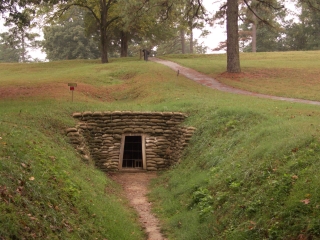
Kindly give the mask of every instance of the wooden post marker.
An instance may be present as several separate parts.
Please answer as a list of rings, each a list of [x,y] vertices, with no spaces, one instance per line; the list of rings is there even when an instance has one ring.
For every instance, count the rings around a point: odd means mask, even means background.
[[[70,90],[72,93],[72,103],[73,101],[73,93],[75,89],[76,86],[77,88],[77,83],[68,83],[69,88],[70,86]]]

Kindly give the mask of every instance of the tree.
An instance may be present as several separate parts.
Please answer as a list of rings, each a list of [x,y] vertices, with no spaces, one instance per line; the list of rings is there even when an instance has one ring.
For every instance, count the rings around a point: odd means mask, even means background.
[[[202,1],[194,0],[182,0],[181,2],[176,4],[174,13],[172,14],[175,16],[178,27],[179,26],[181,46],[181,53],[183,54],[187,52],[193,53],[193,41],[194,43],[193,34],[193,30],[196,28],[201,29],[205,28],[203,23],[206,19],[206,9],[202,6]],[[186,39],[187,35],[189,38],[189,47],[187,51],[186,47]]]
[[[60,3],[67,1],[68,0],[1,0],[0,3],[0,12],[6,21],[8,18],[10,21],[14,20],[14,22],[21,22],[26,25],[30,24],[30,19],[24,17],[26,16],[23,12],[27,10],[27,11],[35,13],[35,8],[38,7],[42,6],[44,4],[50,4],[52,5]]]
[[[238,0],[227,0],[227,2],[223,4],[220,9],[216,14],[215,19],[222,18],[226,15],[227,35],[227,72],[232,73],[237,73],[241,72],[240,64],[239,45],[239,29],[238,25],[239,11],[239,4]],[[274,0],[251,0],[256,1],[261,4],[270,8],[279,9],[283,8]],[[258,18],[259,17],[253,10],[250,6],[250,0],[242,0],[249,10]],[[314,1],[312,0],[303,0],[306,1]]]
[[[239,9],[239,5],[237,0],[228,0],[227,3],[227,8],[226,12],[227,18],[227,71],[230,73],[237,73],[241,72],[240,64],[239,49],[239,40],[238,21]]]
[[[132,0],[134,1],[119,0],[119,4],[122,5],[121,12],[121,20],[120,25],[116,27],[122,31],[122,36],[121,40],[122,52],[125,53],[125,49],[122,48],[130,46],[124,42],[130,42],[135,45],[140,45],[140,49],[151,49],[160,42],[173,37],[172,30],[175,27],[173,23],[176,19],[174,6],[178,6],[179,0],[174,2],[170,5],[167,1],[158,0],[142,1]]]
[[[29,54],[29,50],[37,48],[39,45],[39,41],[35,39],[40,36],[38,35],[40,34],[29,32],[28,33],[28,29],[25,27],[23,28],[15,26],[15,27],[10,28],[7,33],[6,39],[11,47],[15,49],[19,54],[19,62],[27,62],[31,61],[32,58]]]
[[[0,62],[19,62],[20,56],[20,52],[18,48],[16,48],[17,44],[16,43],[12,44],[12,42],[8,33],[1,33],[0,36]]]
[[[86,11],[77,7],[73,7],[63,18],[59,19],[56,23],[49,26],[44,27],[43,31],[44,33],[44,39],[42,45],[46,53],[49,60],[77,59],[94,59],[99,58],[100,54],[100,50],[97,42],[93,35],[85,36],[84,20]]]
[[[122,0],[90,0],[86,1],[80,0],[19,0],[5,0],[0,4],[0,8],[13,14],[19,19],[19,8],[27,7],[35,11],[38,6],[45,8],[44,2],[51,6],[50,10],[54,12],[53,16],[59,18],[72,7],[76,6],[84,8],[89,11],[98,27],[98,31],[100,38],[101,59],[102,63],[108,62],[108,48],[112,45],[116,46],[118,41],[116,38],[116,33],[119,29],[121,33],[117,36],[121,41],[121,56],[127,56],[128,48],[128,43],[133,36],[136,37],[138,31],[142,43],[148,42],[150,47],[155,46],[156,42],[163,40],[167,35],[164,26],[168,27],[173,20],[175,9],[183,3],[189,2],[191,4],[199,3],[200,9],[202,0],[180,0],[176,1],[168,0],[154,0],[142,1],[134,0],[130,1]],[[129,11],[122,11],[126,9]]]
[[[193,46],[194,41],[193,36],[193,31],[195,28],[199,29],[203,29],[204,27],[203,21],[206,21],[206,10],[203,6],[201,1],[195,0],[189,0],[186,2],[185,21],[187,22],[188,30],[190,37],[190,41],[189,52],[193,54],[194,48],[194,44]]]
[[[55,12],[54,17],[59,17],[61,16],[72,7],[76,6],[87,9],[92,15],[96,22],[99,27],[100,40],[101,58],[102,63],[108,63],[108,28],[116,21],[120,18],[117,12],[117,0],[93,0],[89,1],[77,0],[68,1],[58,4],[58,10]]]
[[[238,26],[239,8],[239,4],[238,0],[229,0],[221,5],[220,10],[216,12],[214,20],[220,19],[224,19],[220,23],[222,24],[226,22],[224,20],[226,15],[227,40],[226,44],[222,43],[220,44],[220,48],[226,46],[227,50],[227,72],[232,73],[237,73],[241,72],[240,64],[239,43],[239,31]]]
[[[157,50],[156,51],[157,55],[174,54],[181,54],[182,52],[181,38],[180,33],[178,29],[176,29],[176,36],[168,40],[162,42],[157,46]],[[196,53],[197,54],[205,54],[207,50],[207,47],[202,44],[204,43],[198,43],[198,41],[197,40],[193,40],[193,52],[191,52],[190,44],[191,46],[190,40],[192,39],[189,39],[185,41],[185,53],[190,54]]]
[[[35,39],[40,35],[32,32],[33,25],[31,20],[32,18],[31,13],[27,8],[20,13],[21,18],[16,18],[10,15],[7,19],[5,26],[9,28],[6,33],[2,35],[3,37],[3,41],[5,41],[5,45],[11,47],[11,49],[15,49],[15,52],[19,53],[19,62],[26,62],[31,60],[31,56],[28,53],[29,49],[37,48],[40,42]]]
[[[261,27],[258,27],[256,34],[256,51],[259,52],[267,52],[278,51],[282,51],[286,50],[284,44],[285,39],[284,36],[284,32],[279,32],[273,28],[269,26],[265,26]],[[244,45],[242,50],[245,52],[253,52],[252,47],[252,43],[247,44],[249,45]],[[246,40],[250,41],[250,37]],[[248,33],[251,34],[251,32]]]
[[[124,0],[119,0],[119,2],[122,6],[121,24],[123,22],[122,26],[117,27],[130,35],[128,37],[135,37],[135,43],[140,41],[142,48],[151,48],[167,41],[176,40],[176,29],[179,29],[180,33],[180,52],[189,52],[193,45],[193,38],[192,29],[196,27],[200,27],[201,25],[198,20],[204,18],[205,10],[202,4],[202,0],[177,0],[173,1],[163,0],[156,0],[142,1],[134,0],[130,1]],[[192,42],[188,46],[190,50],[186,50],[187,42]],[[187,37],[192,38],[192,40],[187,41]]]
[[[100,44],[101,54],[101,63],[108,63],[108,49],[110,38],[114,34],[117,25],[118,27],[122,21],[126,26],[127,23],[127,27],[120,27],[120,35],[122,50],[122,56],[125,56],[127,51],[127,43],[129,39],[129,34],[131,29],[135,27],[135,21],[124,21],[123,9],[129,9],[128,5],[129,6],[137,7],[141,8],[133,12],[131,8],[130,11],[132,12],[126,12],[127,14],[132,16],[138,14],[144,16],[148,16],[144,13],[147,11],[157,9],[162,15],[161,10],[170,8],[167,2],[163,2],[162,0],[146,1],[132,1],[108,0],[93,0],[89,1],[77,0],[73,0],[59,5],[58,10],[55,14],[56,17],[60,16],[68,10],[73,6],[78,6],[87,9],[92,15],[96,22],[99,27]],[[156,18],[153,16],[160,16],[157,14],[155,15],[149,15],[147,19]],[[150,22],[152,27],[154,26],[153,22]],[[166,14],[166,11],[162,12]],[[129,17],[128,19],[133,19]]]
[[[275,10],[275,9],[269,7],[259,3],[258,1],[250,1],[250,10],[244,3],[240,9],[240,18],[242,21],[239,32],[240,36],[240,43],[242,43],[242,50],[255,52],[280,51],[284,50],[283,43],[284,29],[281,24],[285,23],[284,17],[286,16],[286,9]]]
[[[300,5],[301,11],[299,17],[300,22],[290,22],[286,27],[286,33],[285,46],[287,50],[320,50],[320,11],[314,8],[310,8],[307,4],[304,3]]]

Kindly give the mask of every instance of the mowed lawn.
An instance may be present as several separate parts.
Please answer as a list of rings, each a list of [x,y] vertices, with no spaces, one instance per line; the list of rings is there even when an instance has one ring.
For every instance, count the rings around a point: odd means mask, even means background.
[[[238,74],[226,74],[226,54],[206,55],[192,55],[188,56],[178,55],[168,55],[163,58],[174,61],[188,67],[192,68],[209,75],[227,85],[246,90],[259,93],[285,97],[297,98],[320,101],[320,51],[312,51],[308,52],[281,52],[259,53],[241,53],[240,56],[242,73]]]

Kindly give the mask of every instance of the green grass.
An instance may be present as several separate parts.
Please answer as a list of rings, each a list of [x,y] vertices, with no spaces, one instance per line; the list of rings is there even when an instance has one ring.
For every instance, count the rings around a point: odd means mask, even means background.
[[[215,78],[221,82],[234,87],[254,92],[279,96],[297,98],[320,101],[320,97],[319,93],[320,89],[319,77],[320,73],[319,68],[320,58],[318,50],[308,52],[289,52],[267,53],[240,53],[242,73],[230,75],[223,74],[226,70],[225,61],[226,63],[226,54],[212,55],[169,55],[162,58],[171,60],[209,75]]]
[[[132,59],[119,59],[103,65],[93,61],[69,61],[34,64],[0,64],[0,184],[0,236],[5,239],[144,239],[144,234],[137,222],[135,215],[121,196],[120,188],[89,163],[83,163],[80,157],[68,142],[64,130],[77,124],[71,116],[73,112],[89,110],[94,111],[129,110],[142,111],[180,111],[188,113],[189,117],[185,124],[198,128],[179,165],[163,173],[155,180],[150,197],[155,207],[155,213],[161,218],[164,233],[171,239],[279,239],[320,238],[319,207],[320,203],[319,180],[320,137],[319,110],[318,106],[284,102],[225,93],[203,87],[161,65]],[[225,55],[210,56],[171,56],[182,62],[194,63],[194,68],[203,67],[212,75],[221,73],[225,67]],[[22,95],[25,86],[35,91],[39,85],[50,88],[47,95],[36,91],[31,95]],[[74,102],[70,102],[70,93],[67,88],[67,82],[78,82]],[[287,58],[277,53],[268,53],[269,62],[285,62]],[[296,65],[304,66],[308,53],[295,53]],[[242,62],[243,66],[256,62],[257,54],[246,54]],[[6,98],[6,90],[14,85],[16,90],[15,97]],[[51,88],[60,82],[64,87]],[[261,64],[259,70],[271,67]],[[302,83],[295,85],[298,92]],[[103,99],[106,94],[109,100]]]
[[[19,86],[22,83],[30,85],[34,85],[48,83],[64,83],[77,82],[86,83],[95,86],[99,86],[111,85],[119,83],[122,81],[132,77],[139,73],[139,69],[132,67],[138,63],[136,63],[135,59],[128,59],[122,62],[122,65],[116,65],[115,63],[113,69],[106,66],[98,63],[100,62],[96,60],[86,60],[62,61],[41,63],[19,64],[19,65],[12,63],[3,63],[0,65],[1,77],[0,86],[13,85]],[[129,72],[126,66],[131,65]]]
[[[162,175],[156,184],[151,197],[158,203],[156,211],[164,218],[167,234],[173,239],[295,239],[298,235],[319,237],[319,197],[318,190],[319,174],[317,174],[320,150],[317,117],[310,119],[305,116],[292,119],[266,114],[261,111],[252,111],[232,107],[203,112],[199,115],[206,115],[205,119],[190,118],[190,124],[198,128],[190,147],[186,152],[183,162]],[[310,203],[303,203],[307,199]]]
[[[0,124],[0,189],[1,193],[0,204],[0,235],[2,239],[141,239],[143,235],[141,228],[135,222],[136,216],[125,207],[126,203],[119,193],[118,187],[90,164],[83,163],[70,145],[64,135],[65,128],[74,124],[69,112],[74,106],[66,104],[63,106],[52,101],[38,102],[36,107],[33,102],[2,102]]]

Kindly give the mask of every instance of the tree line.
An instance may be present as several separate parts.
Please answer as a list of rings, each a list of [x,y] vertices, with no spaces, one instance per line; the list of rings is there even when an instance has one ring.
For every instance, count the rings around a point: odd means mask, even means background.
[[[150,49],[156,47],[158,54],[181,53],[205,53],[207,47],[193,39],[193,30],[197,28],[203,31],[204,36],[209,33],[203,29],[206,24],[220,23],[226,24],[227,34],[227,41],[221,43],[217,49],[226,49],[227,55],[227,72],[236,73],[241,71],[239,51],[278,51],[301,50],[319,50],[320,18],[320,3],[316,0],[296,0],[295,4],[301,11],[293,20],[287,17],[291,14],[284,4],[285,0],[230,0],[222,1],[220,7],[212,17],[203,5],[203,0],[67,0],[2,0],[0,4],[0,12],[5,19],[8,31],[0,35],[0,61],[17,61],[24,62],[30,59],[27,49],[41,47],[46,52],[48,60],[74,59],[78,58],[93,59],[100,57],[102,63],[107,63],[109,57],[126,57],[135,54],[143,48]],[[44,39],[41,43],[36,40],[38,35],[31,33],[31,29],[37,24],[36,19],[46,19],[42,24]]]
[[[20,31],[27,31],[32,23],[32,17],[45,16],[46,21],[43,25],[44,41],[39,43],[47,54],[49,60],[84,58],[96,58],[100,55],[102,63],[108,63],[108,56],[117,56],[126,57],[143,48],[151,49],[157,46],[160,52],[167,53],[175,53],[179,52],[186,53],[205,53],[206,49],[203,45],[193,38],[193,30],[204,28],[204,24],[206,11],[199,0],[178,0],[174,1],[152,0],[141,1],[137,0],[130,1],[124,0],[93,0],[85,1],[81,0],[65,1],[36,1],[32,0],[24,1],[24,6],[20,6],[22,1],[3,1],[0,9],[4,13],[10,13],[6,20],[6,26],[19,26]],[[22,48],[13,41],[8,42],[8,36],[18,39],[18,35],[11,34],[9,31],[3,35],[1,44],[8,49],[10,46],[16,50]],[[34,42],[34,38],[25,38],[26,42]],[[18,11],[18,7],[22,7],[23,11]],[[10,51],[16,54],[17,51]]]

